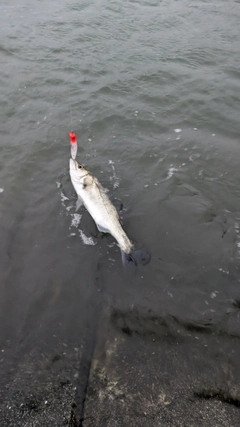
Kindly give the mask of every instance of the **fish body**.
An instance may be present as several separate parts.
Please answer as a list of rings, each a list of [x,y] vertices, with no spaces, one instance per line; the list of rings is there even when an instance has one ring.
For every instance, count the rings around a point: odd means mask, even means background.
[[[77,208],[83,203],[95,222],[97,227],[100,232],[109,233],[116,239],[121,250],[123,262],[126,265],[137,265],[139,262],[144,265],[150,261],[150,255],[145,250],[141,249],[134,251],[134,246],[123,229],[119,221],[118,212],[111,202],[104,189],[96,177],[89,172],[73,158],[70,158],[70,164],[69,162],[71,180],[78,197]]]

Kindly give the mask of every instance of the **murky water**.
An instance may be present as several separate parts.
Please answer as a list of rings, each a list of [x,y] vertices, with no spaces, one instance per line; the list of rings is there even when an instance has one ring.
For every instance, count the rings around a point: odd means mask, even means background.
[[[93,336],[99,310],[104,305],[126,308],[143,308],[223,329],[228,334],[239,335],[240,190],[239,109],[240,74],[240,1],[110,1],[98,0],[78,2],[72,0],[47,2],[22,0],[8,2],[3,0],[1,4],[0,27],[0,124],[0,260],[0,343],[3,384],[7,384],[15,373],[13,366],[29,352],[38,351],[46,355],[58,353],[67,357]],[[110,197],[123,204],[122,220],[129,237],[140,246],[145,246],[152,254],[152,262],[131,278],[123,274],[119,249],[110,236],[100,237],[92,220],[84,209],[75,214],[75,194],[68,175],[69,142],[68,133],[72,128],[77,134],[79,146],[78,158],[109,190]]]

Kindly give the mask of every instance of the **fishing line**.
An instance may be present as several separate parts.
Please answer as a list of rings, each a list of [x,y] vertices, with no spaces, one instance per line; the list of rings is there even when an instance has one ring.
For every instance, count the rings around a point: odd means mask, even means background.
[[[72,109],[72,105],[70,99],[70,95],[69,97],[70,107],[70,111],[71,125],[70,131],[73,132],[73,124]]]

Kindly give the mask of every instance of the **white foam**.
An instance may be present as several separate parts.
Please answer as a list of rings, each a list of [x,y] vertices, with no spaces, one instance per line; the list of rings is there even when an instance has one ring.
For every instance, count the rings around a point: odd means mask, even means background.
[[[77,228],[79,226],[82,216],[81,214],[75,213],[70,216],[72,216],[72,220],[71,222],[70,229],[71,227],[75,227]]]
[[[196,153],[194,154],[190,156],[189,155],[189,159],[192,163],[193,162],[197,159],[201,157],[202,156],[198,153]]]
[[[61,183],[58,181],[56,181],[57,188],[60,188],[61,187]]]
[[[0,193],[3,193],[4,192],[4,188],[0,188]]]
[[[227,270],[222,269],[224,268],[219,268],[219,271],[225,273],[225,274],[229,274],[229,271]]]
[[[114,241],[112,244],[108,244],[108,247],[111,248],[117,245],[116,244]]]
[[[180,170],[176,169],[178,168],[170,167],[168,171],[168,174],[166,180],[170,179],[174,174],[174,172],[178,172]]]
[[[70,199],[66,196],[65,196],[63,192],[61,191],[60,195],[61,197],[61,201],[64,202],[65,200],[69,200]]]
[[[218,293],[218,291],[215,291],[211,293],[210,296],[212,299],[216,298]]]
[[[111,166],[113,173],[112,177],[109,178],[114,181],[113,186],[114,190],[115,189],[119,187],[119,179],[116,174],[115,169],[114,162],[111,160],[109,160],[109,163]]]
[[[239,231],[240,233],[240,227],[238,222],[235,222],[235,230],[237,239],[236,243],[238,255],[238,259],[239,259],[240,251],[240,236]],[[239,219],[238,217],[237,220]]]
[[[79,230],[80,236],[82,240],[85,245],[96,245],[96,241],[95,243],[92,237],[88,237],[84,234],[82,230]]]
[[[183,129],[178,128],[174,129],[175,134],[176,133],[179,133],[183,131],[181,130]]]

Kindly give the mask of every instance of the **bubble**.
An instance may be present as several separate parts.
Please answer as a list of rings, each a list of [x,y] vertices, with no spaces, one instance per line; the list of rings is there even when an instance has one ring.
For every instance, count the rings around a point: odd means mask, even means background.
[[[95,243],[92,237],[88,237],[84,234],[82,230],[79,230],[80,236],[82,240],[85,245],[96,245],[96,241]]]

